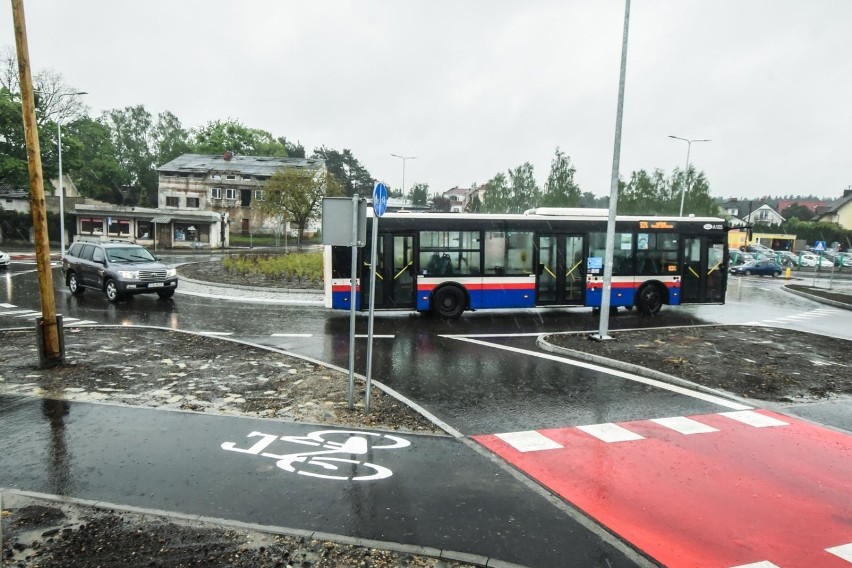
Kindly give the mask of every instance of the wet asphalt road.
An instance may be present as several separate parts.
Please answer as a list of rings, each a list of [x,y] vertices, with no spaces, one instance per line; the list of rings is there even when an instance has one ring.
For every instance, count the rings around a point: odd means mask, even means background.
[[[381,460],[394,471],[394,477],[378,491],[359,493],[358,484],[319,492],[299,476],[280,471],[271,460],[221,451],[222,441],[238,441],[269,422],[220,417],[174,418],[157,425],[133,427],[125,435],[127,417],[94,421],[92,405],[75,404],[59,426],[32,402],[0,400],[0,437],[16,442],[2,449],[2,471],[15,471],[9,482],[26,489],[58,493],[65,486],[75,496],[254,522],[303,526],[371,538],[468,550],[534,566],[565,566],[565,554],[582,554],[574,565],[633,565],[634,560],[614,549],[564,511],[460,440],[415,436],[417,450],[390,452]],[[464,435],[527,430],[717,412],[724,409],[711,402],[535,354],[534,337],[541,332],[597,330],[598,320],[587,308],[545,311],[479,312],[450,323],[410,313],[384,313],[375,321],[373,376],[425,407]],[[212,299],[178,294],[171,302],[143,296],[115,306],[97,293],[75,298],[57,286],[57,309],[66,316],[107,324],[157,326],[201,332],[228,333],[232,337],[287,350],[344,367],[348,365],[349,315],[315,307],[262,305],[220,302],[211,310]],[[732,278],[726,306],[693,306],[665,309],[659,317],[648,319],[624,310],[610,322],[610,329],[712,323],[742,323],[807,313],[821,306],[781,291],[782,280]],[[35,273],[0,279],[0,302],[39,309]],[[852,338],[847,311],[815,319],[791,319],[783,326]],[[848,407],[833,402],[790,409],[801,416],[848,429]],[[366,339],[357,339],[356,371],[365,372]],[[278,494],[288,503],[286,513],[270,506],[268,496]],[[0,312],[0,326],[31,325],[29,321],[4,317]],[[391,528],[379,504],[402,520]],[[139,475],[140,466],[157,468],[152,480]],[[141,452],[126,450],[141,439],[149,442]],[[358,334],[366,333],[367,316],[358,316]],[[246,493],[259,484],[266,499]],[[114,478],[115,488],[98,487]],[[449,510],[459,512],[455,526]],[[280,434],[304,434],[301,428]]]
[[[635,562],[578,523],[550,501],[457,439],[442,436],[397,435],[411,445],[401,448],[372,448],[363,456],[342,455],[344,459],[360,460],[386,467],[393,475],[382,480],[356,481],[310,477],[276,467],[277,458],[222,449],[222,443],[233,442],[236,449],[250,449],[264,433],[273,436],[303,436],[322,427],[265,420],[0,396],[0,486],[138,507],[312,531],[316,529],[349,536],[459,551],[531,566],[634,566]],[[264,447],[264,452],[280,456],[317,449],[280,440]],[[334,462],[342,471],[305,467],[306,471],[330,476],[351,474],[353,464]],[[360,466],[355,476],[372,475],[374,470]]]

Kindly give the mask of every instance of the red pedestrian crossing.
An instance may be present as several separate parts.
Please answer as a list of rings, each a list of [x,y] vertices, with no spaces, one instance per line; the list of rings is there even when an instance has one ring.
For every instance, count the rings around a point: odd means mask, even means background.
[[[665,566],[711,567],[848,568],[852,567],[852,436],[767,411],[735,412],[514,433],[474,436],[476,440],[582,510]]]

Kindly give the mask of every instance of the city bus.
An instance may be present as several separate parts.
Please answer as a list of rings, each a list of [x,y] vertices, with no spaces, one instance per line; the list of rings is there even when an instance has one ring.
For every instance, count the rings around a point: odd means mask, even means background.
[[[539,208],[520,214],[503,215],[454,213],[390,212],[379,218],[376,261],[375,310],[407,310],[434,314],[446,319],[458,318],[465,310],[538,308],[584,306],[599,310],[602,302],[608,210],[604,209],[571,209]],[[719,218],[691,217],[618,216],[616,222],[610,308],[635,308],[643,314],[654,315],[664,306],[691,303],[723,304],[725,300],[728,252],[726,220]],[[325,303],[328,308],[351,310],[351,246],[326,246],[324,256]],[[355,310],[369,309],[372,230],[372,218],[368,218],[366,246],[358,248]]]

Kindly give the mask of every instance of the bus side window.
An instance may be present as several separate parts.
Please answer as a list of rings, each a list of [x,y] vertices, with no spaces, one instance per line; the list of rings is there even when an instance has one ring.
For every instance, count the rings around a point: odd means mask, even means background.
[[[438,253],[433,253],[425,269],[424,274],[428,274],[433,275],[438,273],[439,269],[440,261],[440,257]]]

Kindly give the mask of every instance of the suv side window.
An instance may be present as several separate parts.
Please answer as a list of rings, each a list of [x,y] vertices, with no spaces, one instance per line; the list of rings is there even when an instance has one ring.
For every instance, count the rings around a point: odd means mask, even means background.
[[[104,253],[102,249],[97,247],[94,251],[92,258],[93,261],[99,263],[103,263],[104,261]]]
[[[80,251],[82,247],[82,244],[78,242],[74,242],[76,243],[73,243],[68,252],[69,257],[70,256],[79,256]]]
[[[91,245],[84,245],[80,254],[81,259],[91,261],[93,257],[94,248],[96,247]]]

